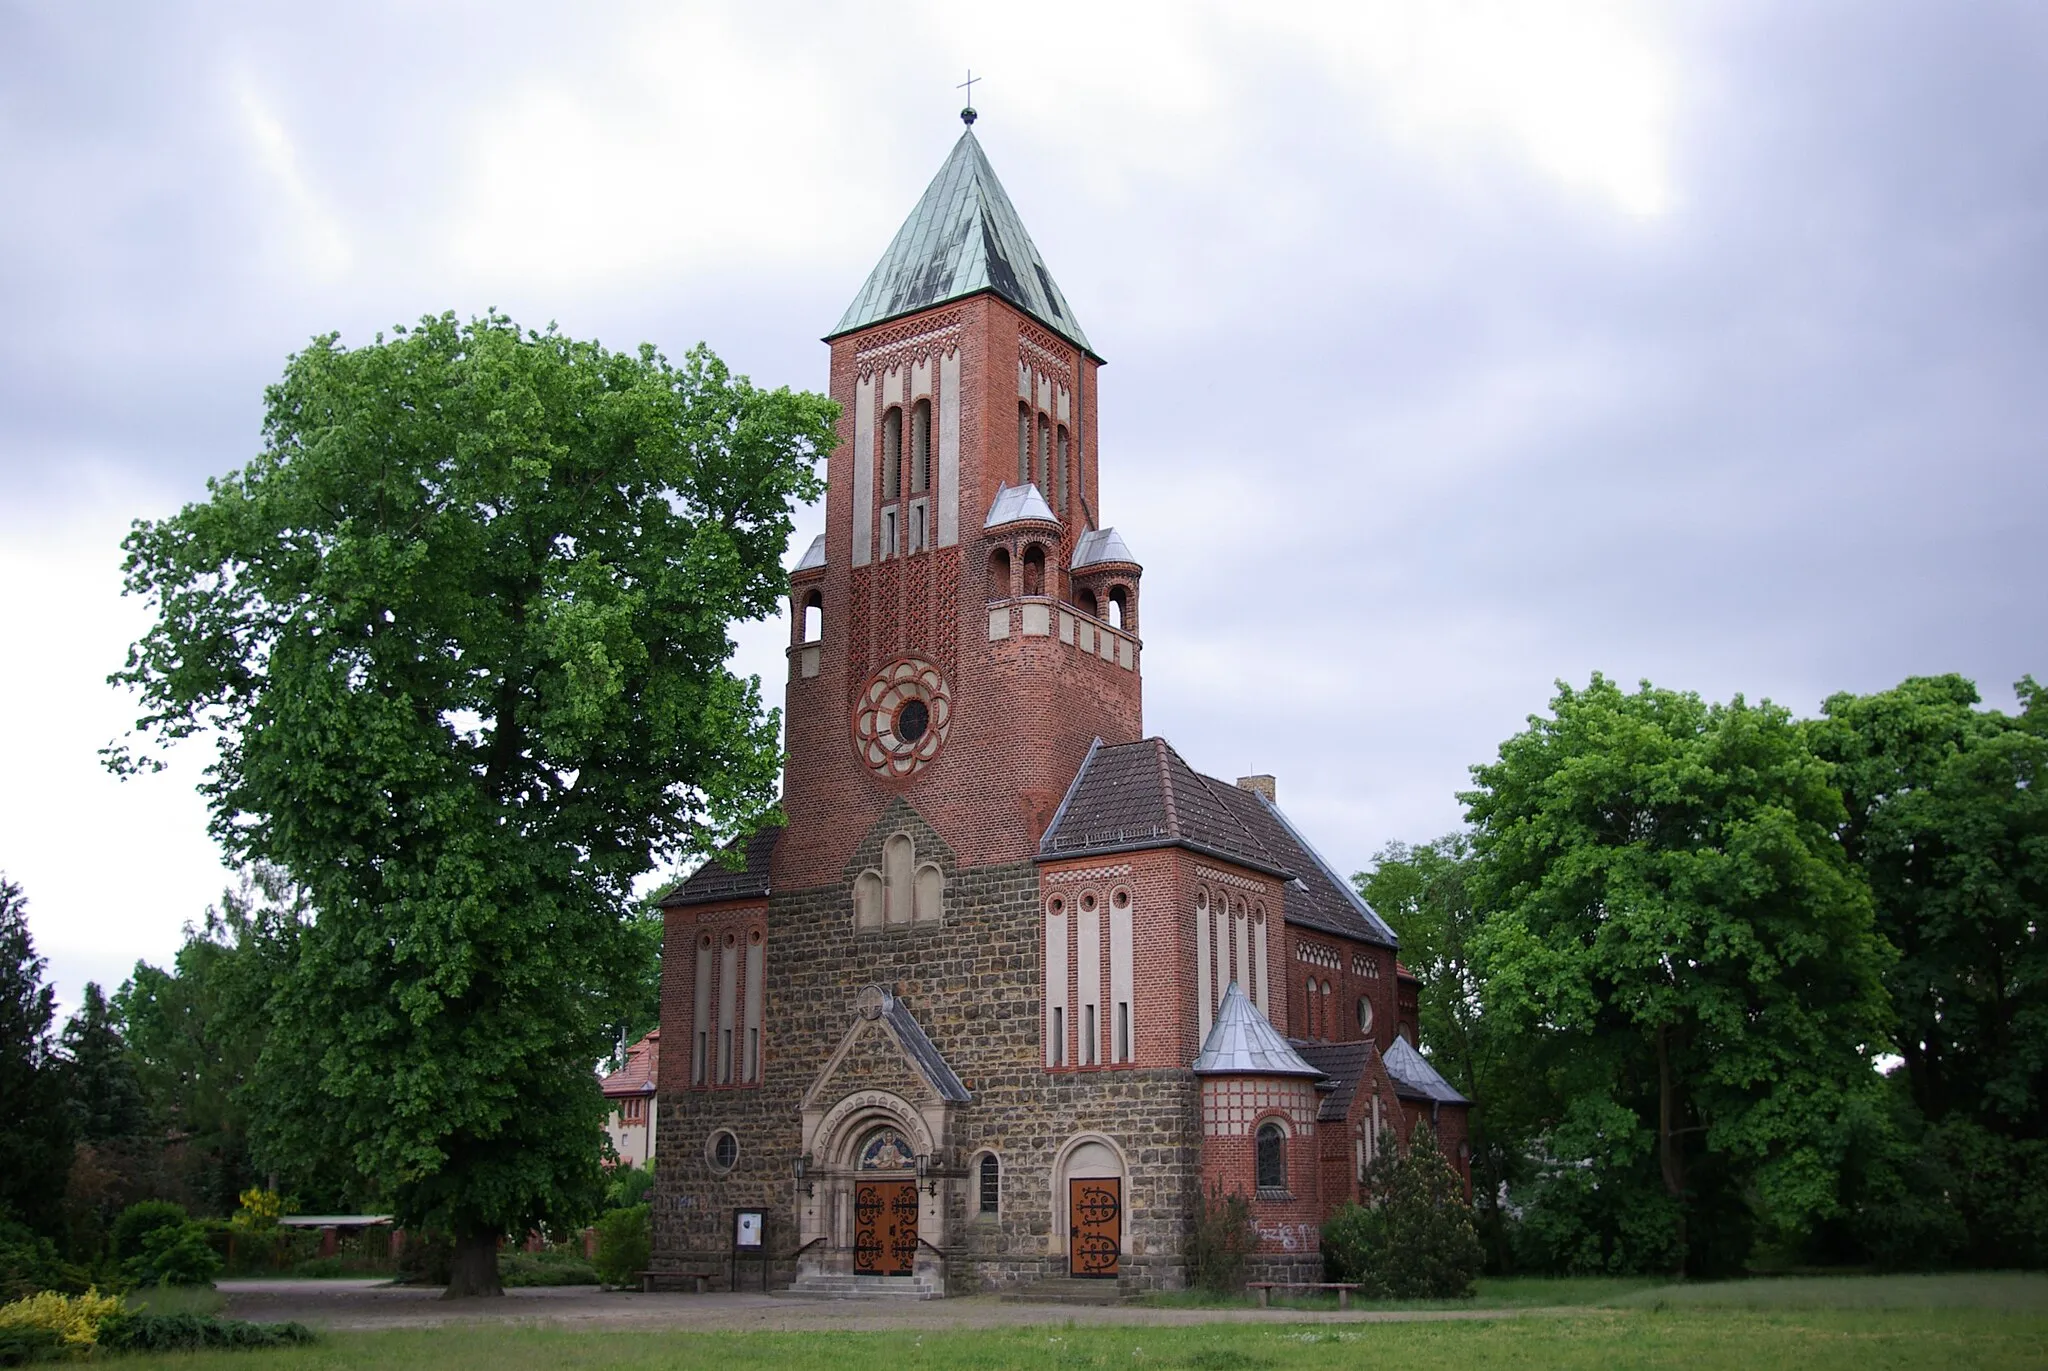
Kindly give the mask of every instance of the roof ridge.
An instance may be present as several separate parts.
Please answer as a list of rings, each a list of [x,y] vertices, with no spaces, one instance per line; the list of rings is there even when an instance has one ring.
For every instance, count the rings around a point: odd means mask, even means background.
[[[1177,805],[1167,756],[1172,750],[1164,738],[1156,735],[1152,740],[1155,746],[1155,756],[1159,769],[1159,777],[1168,835],[1176,837],[1181,836]]]
[[[1186,762],[1170,744],[1165,745],[1177,761],[1189,772],[1236,827],[1250,842],[1255,851],[1264,855],[1282,870],[1287,868],[1280,855],[1269,849],[1239,816],[1233,805],[1223,798],[1211,784],[1212,780]],[[1216,785],[1224,784],[1217,780]]]

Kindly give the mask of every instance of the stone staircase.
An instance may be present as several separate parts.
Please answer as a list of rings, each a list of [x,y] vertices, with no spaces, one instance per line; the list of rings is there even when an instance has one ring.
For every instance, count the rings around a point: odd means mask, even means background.
[[[797,1298],[838,1300],[910,1301],[935,1299],[943,1296],[943,1291],[918,1277],[898,1277],[812,1274],[801,1276],[789,1290],[778,1293]]]
[[[1121,1303],[1124,1298],[1119,1281],[1112,1279],[1095,1279],[1064,1277],[1045,1278],[1002,1296],[1003,1303],[1049,1303],[1110,1306]]]

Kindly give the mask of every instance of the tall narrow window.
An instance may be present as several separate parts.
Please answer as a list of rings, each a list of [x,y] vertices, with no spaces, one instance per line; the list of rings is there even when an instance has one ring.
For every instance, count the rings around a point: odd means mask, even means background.
[[[1051,1022],[1053,1065],[1062,1066],[1066,1065],[1065,1040],[1065,1015],[1063,1007],[1055,1006],[1051,1012]]]
[[[1038,477],[1041,493],[1049,497],[1052,492],[1051,470],[1052,450],[1052,428],[1050,422],[1041,418],[1039,428],[1040,435],[1038,465]]]
[[[994,1154],[986,1154],[980,1159],[979,1174],[978,1212],[985,1215],[993,1215],[998,1212],[1000,1195],[1000,1162]]]
[[[883,427],[883,452],[882,497],[885,501],[898,499],[901,495],[903,420],[902,410],[892,407],[885,415]]]
[[[1065,518],[1069,495],[1069,467],[1070,447],[1068,430],[1063,425],[1058,430],[1056,482],[1057,487],[1056,508],[1061,517]]]
[[[1115,1047],[1116,1061],[1129,1062],[1132,1057],[1130,1035],[1130,1006],[1128,1001],[1119,1001],[1116,1005],[1116,1038]]]
[[[803,643],[813,643],[820,641],[822,637],[822,594],[814,589],[806,595],[803,614]]]
[[[1097,1041],[1096,1004],[1084,1005],[1082,1052],[1082,1065],[1097,1065]]]
[[[708,933],[700,937],[695,963],[692,1083],[700,1086],[708,1083],[709,1057],[713,953],[712,939]]]
[[[1017,481],[1020,486],[1029,483],[1031,476],[1031,415],[1028,407],[1020,404],[1018,414],[1017,468],[1018,472]]]
[[[1285,1133],[1278,1123],[1269,1121],[1260,1125],[1256,1134],[1256,1186],[1261,1191],[1285,1191],[1287,1186],[1285,1147]]]
[[[925,493],[929,486],[931,458],[931,406],[929,400],[919,400],[915,406],[912,417],[909,492],[914,495]]]

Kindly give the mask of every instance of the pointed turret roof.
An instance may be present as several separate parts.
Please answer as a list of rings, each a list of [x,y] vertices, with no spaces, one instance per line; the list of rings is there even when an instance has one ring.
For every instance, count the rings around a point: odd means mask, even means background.
[[[1233,980],[1229,985],[1218,1008],[1215,1022],[1191,1068],[1196,1075],[1233,1074],[1322,1077],[1324,1073],[1304,1060],[1276,1030]]]
[[[1046,327],[1091,353],[1092,349],[970,129],[959,140],[828,339],[951,300],[990,290]]]

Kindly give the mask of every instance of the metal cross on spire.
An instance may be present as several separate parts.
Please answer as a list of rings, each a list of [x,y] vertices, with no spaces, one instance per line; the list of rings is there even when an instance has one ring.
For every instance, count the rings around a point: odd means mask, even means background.
[[[961,113],[961,118],[964,124],[971,126],[975,121],[977,114],[972,104],[972,85],[983,78],[974,78],[970,67],[967,71],[967,80],[956,87],[967,90],[967,102]]]

